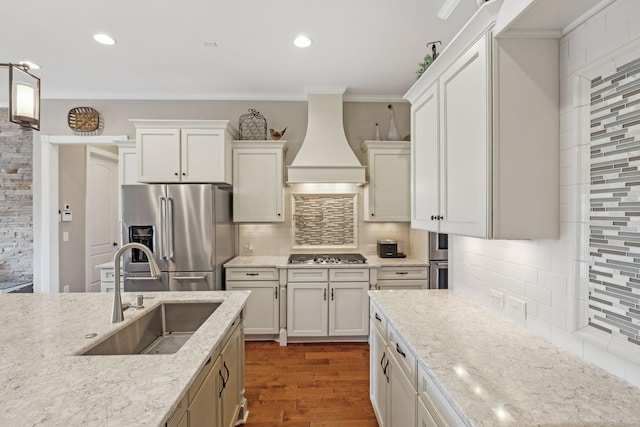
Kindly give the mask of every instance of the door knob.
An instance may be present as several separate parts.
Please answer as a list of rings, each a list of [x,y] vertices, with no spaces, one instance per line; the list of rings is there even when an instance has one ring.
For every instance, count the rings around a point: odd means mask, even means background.
[[[112,244],[114,247],[119,245],[118,244],[117,242],[113,242]]]

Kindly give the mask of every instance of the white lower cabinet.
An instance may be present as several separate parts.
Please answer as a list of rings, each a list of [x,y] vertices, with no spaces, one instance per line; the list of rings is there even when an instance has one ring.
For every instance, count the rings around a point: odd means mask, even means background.
[[[404,338],[387,319],[376,304],[372,300],[370,304],[371,321],[369,341],[370,345],[370,399],[380,427],[456,427],[465,425],[461,418],[431,378],[428,369],[409,348]]]
[[[369,269],[288,269],[287,296],[287,335],[293,337],[359,336],[368,336],[369,324],[368,303]]]
[[[376,289],[382,290],[395,289],[428,289],[428,277],[429,267],[425,265],[423,266],[395,267],[384,266],[377,269],[377,276]]]
[[[180,402],[170,419],[165,423],[165,427],[232,427],[244,416],[241,412],[245,406],[244,395],[244,363],[243,340],[243,327],[239,316],[234,322],[232,329],[223,340],[222,350],[216,349],[196,378],[194,382]]]
[[[380,426],[397,427],[413,427],[417,425],[417,392],[415,387],[417,371],[415,355],[411,352],[391,326],[387,326],[386,319],[373,303],[371,304],[370,351],[370,398]]]
[[[246,305],[244,323],[246,335],[271,335],[279,333],[280,311],[280,293],[277,268],[226,268],[226,290],[250,290],[251,292]]]
[[[436,422],[430,414],[421,399],[418,399],[417,406],[417,427],[439,427]]]

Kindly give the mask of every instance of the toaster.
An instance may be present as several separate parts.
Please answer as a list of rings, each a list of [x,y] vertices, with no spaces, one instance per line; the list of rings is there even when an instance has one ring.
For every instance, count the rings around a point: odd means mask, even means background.
[[[398,252],[398,244],[397,240],[385,239],[387,240],[377,240],[377,255],[382,258],[400,258],[405,257],[405,254]]]

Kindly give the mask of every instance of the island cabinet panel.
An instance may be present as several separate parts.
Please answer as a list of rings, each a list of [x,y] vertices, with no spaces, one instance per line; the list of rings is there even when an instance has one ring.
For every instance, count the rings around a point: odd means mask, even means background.
[[[493,29],[501,2],[488,2],[468,23],[405,95],[411,103],[412,203],[411,218],[412,228],[491,239],[526,239],[557,238],[559,219],[559,111],[558,40],[546,38],[494,36]]]
[[[370,399],[380,427],[384,427],[388,425],[387,418],[387,390],[388,378],[387,378],[389,358],[387,353],[386,342],[383,335],[377,325],[377,321],[372,318],[370,329]]]
[[[417,427],[442,427],[444,424],[438,424],[431,415],[425,406],[421,399],[418,399],[417,406]]]
[[[389,426],[415,426],[417,417],[416,400],[417,393],[409,378],[404,373],[393,350],[389,349],[389,362],[388,366],[389,386],[389,404],[388,409]]]
[[[236,328],[221,353],[221,365],[219,371],[219,376],[222,380],[222,391],[219,393],[221,398],[221,405],[222,427],[231,427],[235,425],[241,408],[243,386],[242,382],[243,376],[243,368],[244,364],[241,360],[243,342],[242,338],[241,327]]]
[[[208,371],[204,380],[191,399],[187,413],[188,422],[188,426],[216,427],[220,426],[219,422],[220,408],[218,399],[215,392],[216,378],[220,369],[220,357],[217,357],[214,365],[209,361],[208,370],[205,366],[205,370]]]

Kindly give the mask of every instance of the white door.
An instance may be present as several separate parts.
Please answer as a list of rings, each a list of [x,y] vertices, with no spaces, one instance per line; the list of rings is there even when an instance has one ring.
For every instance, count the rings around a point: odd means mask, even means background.
[[[412,128],[411,159],[412,163],[411,172],[412,177],[411,218],[411,228],[433,231],[438,231],[438,226],[440,182],[439,158],[440,154],[439,143],[439,118],[438,87],[435,83],[412,106],[411,116]]]
[[[369,315],[368,282],[340,282],[338,283],[330,283],[329,308],[329,336],[357,336],[368,335]]]
[[[328,328],[328,310],[327,295],[328,287],[327,283],[289,283],[287,287],[287,330],[288,336],[298,336],[302,337],[321,336],[327,336]]]
[[[88,147],[87,152],[86,212],[86,221],[85,225],[86,235],[86,290],[90,292],[100,292],[100,274],[96,266],[113,260],[114,254],[118,247],[118,192],[119,186],[118,155],[94,148]]]
[[[441,75],[440,82],[440,94],[443,101],[441,120],[441,128],[444,152],[441,156],[444,181],[441,185],[441,211],[440,232],[482,237],[487,237],[489,233],[490,168],[489,119],[489,78],[487,50],[487,38],[483,37]]]

